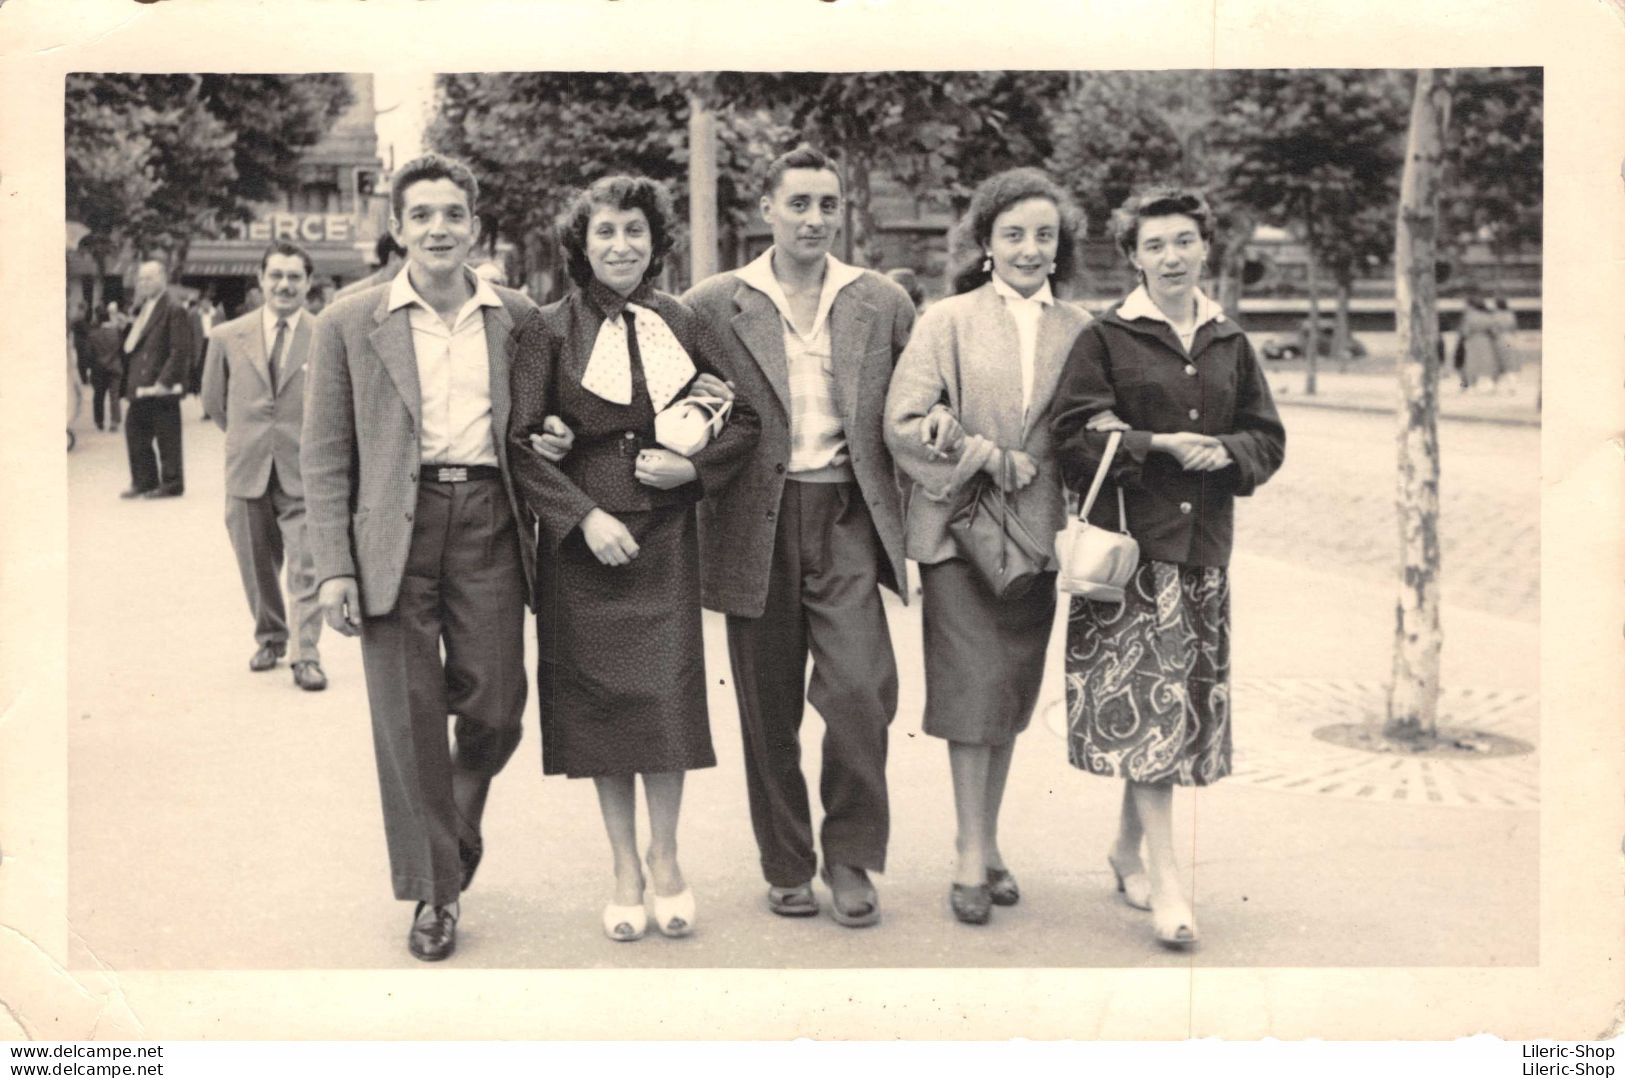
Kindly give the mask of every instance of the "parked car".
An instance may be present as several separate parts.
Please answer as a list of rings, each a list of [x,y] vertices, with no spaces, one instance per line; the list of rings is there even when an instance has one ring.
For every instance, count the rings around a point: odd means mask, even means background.
[[[1266,341],[1260,351],[1266,360],[1285,361],[1303,358],[1303,340],[1308,334],[1308,323],[1306,319],[1296,335],[1281,335]],[[1323,320],[1320,324],[1318,352],[1321,357],[1332,357],[1336,327],[1331,322]],[[1364,359],[1368,353],[1366,348],[1355,335],[1350,333],[1348,345],[1350,359]]]

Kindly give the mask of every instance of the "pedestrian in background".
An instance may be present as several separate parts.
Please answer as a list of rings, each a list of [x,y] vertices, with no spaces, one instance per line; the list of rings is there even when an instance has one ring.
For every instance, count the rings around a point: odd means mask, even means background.
[[[120,429],[123,362],[122,350],[123,320],[115,304],[109,304],[105,310],[92,312],[91,323],[85,338],[85,347],[90,370],[90,382],[93,394],[93,416],[97,430],[106,429],[114,433]]]
[[[602,915],[602,929],[613,941],[635,941],[646,932],[646,896],[661,934],[686,936],[695,926],[697,904],[678,862],[677,836],[685,772],[715,765],[707,706],[696,505],[702,495],[718,495],[745,461],[759,436],[756,416],[746,400],[735,398],[723,428],[689,457],[662,446],[655,438],[655,415],[690,394],[729,395],[713,364],[711,336],[690,309],[652,285],[674,243],[675,216],[666,189],[645,177],[609,176],[592,183],[571,205],[559,225],[567,269],[576,287],[568,296],[531,315],[515,332],[509,437],[516,487],[540,524],[538,696],[542,722],[544,773],[593,778],[612,854],[616,888]],[[567,425],[574,445],[559,464],[532,449],[530,437],[546,430],[549,416]],[[647,895],[636,835],[636,780],[640,775],[649,810],[651,894]]]
[[[1516,392],[1520,374],[1520,361],[1513,339],[1518,329],[1516,316],[1510,309],[1506,298],[1498,296],[1494,301],[1492,314],[1495,322],[1494,342],[1496,358],[1496,388],[1504,394],[1510,395]]]
[[[258,281],[268,300],[264,307],[217,327],[210,334],[200,389],[204,410],[225,433],[226,525],[254,622],[257,647],[248,664],[252,672],[270,671],[288,650],[291,605],[294,647],[289,663],[294,683],[305,691],[320,691],[328,686],[318,652],[322,613],[316,599],[316,582],[307,537],[303,482],[299,458],[308,355],[314,319],[303,310],[313,264],[307,252],[290,242],[278,241],[263,253]],[[279,578],[285,563],[289,603],[285,603]]]
[[[1052,450],[1048,408],[1066,357],[1089,316],[1076,307],[1056,302],[1051,285],[1068,280],[1075,270],[1079,212],[1052,180],[1034,168],[1003,172],[980,184],[956,233],[955,295],[937,302],[921,317],[898,364],[887,399],[887,444],[910,485],[905,499],[907,554],[920,565],[926,697],[923,732],[947,740],[957,825],[957,863],[949,898],[955,917],[969,925],[988,922],[992,905],[1014,906],[1021,892],[998,847],[998,818],[1016,738],[1028,726],[1037,701],[1056,605],[1054,560],[1022,594],[1000,598],[973,563],[961,556],[949,529],[950,518],[968,484],[997,484],[1003,489],[1008,512],[1048,546],[1065,521],[1061,477]],[[963,446],[957,454],[945,453],[948,428],[963,428]],[[951,421],[942,418],[944,399]]]
[[[1458,329],[1463,357],[1462,379],[1464,388],[1479,393],[1493,392],[1500,361],[1498,339],[1501,332],[1501,325],[1488,301],[1477,290],[1470,290],[1466,294]]]
[[[1206,786],[1231,772],[1229,561],[1233,535],[1234,498],[1252,494],[1283,462],[1286,438],[1262,370],[1247,337],[1199,287],[1212,236],[1213,214],[1198,193],[1163,187],[1133,197],[1115,214],[1114,236],[1142,282],[1124,301],[1078,334],[1056,394],[1052,435],[1067,487],[1081,494],[1104,459],[1110,431],[1122,431],[1122,443],[1109,463],[1109,476],[1122,492],[1126,520],[1118,520],[1118,498],[1099,497],[1090,522],[1106,529],[1124,528],[1139,542],[1140,562],[1120,604],[1074,597],[1068,620],[1066,675],[1069,762],[1078,769],[1126,780],[1117,836],[1107,860],[1128,903],[1153,912],[1155,937],[1169,946],[1195,943],[1199,931],[1174,852],[1172,814],[1174,785]]]
[[[168,293],[168,271],[160,261],[146,261],[137,270],[135,317],[123,342],[126,399],[129,404],[125,433],[131,473],[131,486],[120,497],[174,497],[184,493],[180,404],[198,346],[189,312]]]

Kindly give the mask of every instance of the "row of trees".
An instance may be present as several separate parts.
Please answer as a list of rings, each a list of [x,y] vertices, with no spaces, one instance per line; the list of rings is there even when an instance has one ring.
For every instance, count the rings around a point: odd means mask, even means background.
[[[1288,228],[1311,252],[1311,322],[1317,322],[1322,289],[1335,298],[1334,351],[1345,352],[1353,282],[1390,258],[1414,75],[1380,69],[1144,72],[1011,72],[472,74],[441,76],[430,144],[480,166],[493,242],[499,235],[518,245],[528,273],[551,271],[553,220],[574,189],[608,171],[631,170],[671,182],[679,197],[687,192],[690,114],[703,108],[717,117],[717,186],[723,244],[732,243],[753,212],[760,170],[767,159],[801,140],[821,146],[842,160],[850,202],[849,252],[855,261],[877,265],[881,254],[871,200],[874,176],[884,173],[922,202],[958,215],[978,181],[1015,163],[1046,166],[1079,200],[1096,235],[1105,231],[1111,209],[1145,183],[1173,181],[1206,188],[1219,218],[1214,267],[1220,302],[1234,308],[1246,275],[1246,244],[1260,223]],[[1458,109],[1442,161],[1440,242],[1447,257],[1480,243],[1499,256],[1540,241],[1541,72],[1537,69],[1475,69],[1454,73]]]
[[[85,229],[78,246],[98,264],[94,303],[101,303],[101,281],[111,261],[126,249],[140,258],[159,251],[181,263],[193,238],[218,237],[253,216],[253,207],[297,186],[300,158],[354,101],[349,80],[341,75],[68,74],[65,87],[66,218]]]

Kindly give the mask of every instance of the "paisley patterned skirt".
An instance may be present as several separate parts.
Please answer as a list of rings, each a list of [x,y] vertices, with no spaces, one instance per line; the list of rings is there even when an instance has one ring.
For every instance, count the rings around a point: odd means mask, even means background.
[[[1229,583],[1226,569],[1145,561],[1137,568],[1122,605],[1074,598],[1069,611],[1066,660],[1069,762],[1080,770],[1142,782],[1206,786],[1231,772]]]

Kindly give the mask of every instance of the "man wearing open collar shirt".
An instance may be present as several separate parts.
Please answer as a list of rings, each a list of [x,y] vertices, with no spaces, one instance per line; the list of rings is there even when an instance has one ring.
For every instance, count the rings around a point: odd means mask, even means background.
[[[800,757],[799,731],[806,697],[826,722],[820,790],[825,811],[819,842],[835,920],[851,928],[876,923],[880,901],[867,873],[884,869],[889,820],[885,767],[888,730],[897,703],[897,672],[878,585],[904,593],[903,531],[899,489],[883,436],[883,409],[892,370],[913,325],[915,308],[904,290],[880,274],[844,264],[828,254],[842,218],[842,189],[835,162],[803,146],[772,162],[760,205],[775,245],[753,263],[698,284],[684,298],[711,327],[741,396],[757,404],[763,431],[753,459],[725,490],[701,504],[704,605],[727,614],[727,635],[742,729],[750,810],[772,911],[785,916],[815,915],[819,907],[811,882],[819,867]]]
[[[465,261],[479,233],[476,180],[463,163],[433,153],[404,165],[392,183],[392,232],[407,252],[407,267],[395,278],[333,304],[317,322],[302,450],[309,533],[324,614],[330,627],[346,635],[360,635],[395,898],[416,902],[407,948],[425,962],[446,958],[454,949],[460,894],[470,884],[483,852],[480,821],[490,782],[519,743],[527,686],[523,660],[523,616],[532,595],[535,524],[515,498],[506,457],[509,393],[507,348],[510,332],[535,306],[518,292],[488,284],[466,268]],[[448,747],[447,714],[456,716],[453,744]]]

